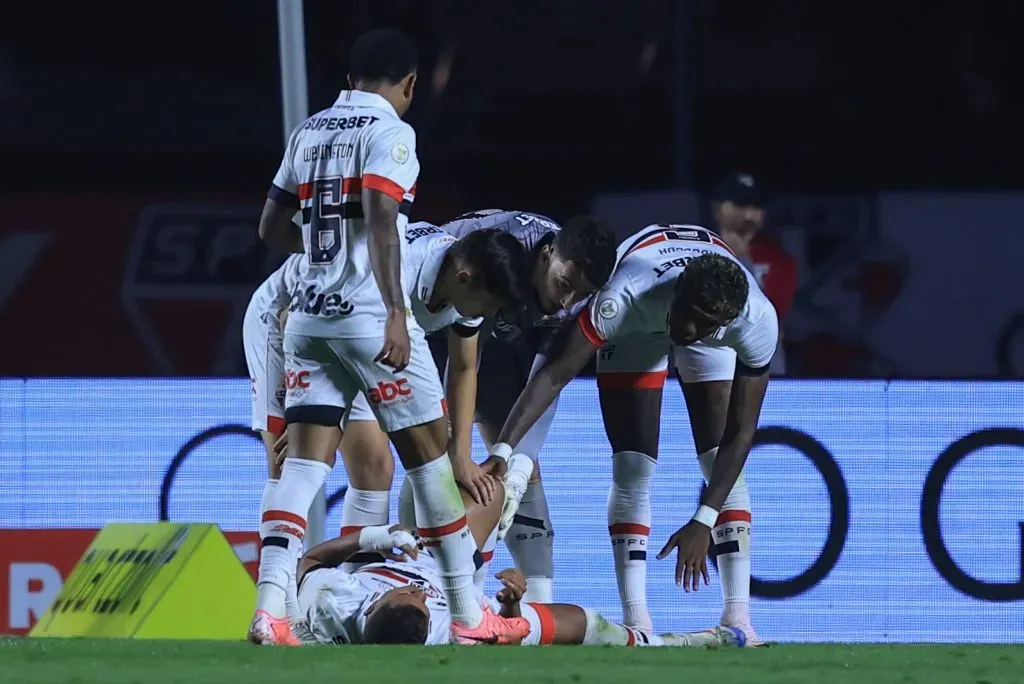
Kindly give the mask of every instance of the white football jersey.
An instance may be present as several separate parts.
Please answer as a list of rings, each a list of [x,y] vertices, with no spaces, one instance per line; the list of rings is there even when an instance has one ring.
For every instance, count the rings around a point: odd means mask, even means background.
[[[404,233],[419,171],[413,128],[400,119],[393,107],[380,95],[361,91],[343,91],[333,106],[310,117],[293,132],[268,196],[276,202],[301,212],[306,261],[302,270],[299,307],[293,303],[286,330],[296,334],[326,337],[370,337],[380,335],[385,317],[385,308],[370,267],[367,232],[364,225],[361,191],[368,188],[383,192],[399,203],[398,234]]]
[[[464,327],[478,329],[484,319],[463,317],[452,305],[447,304],[433,311],[426,306],[431,297],[445,257],[456,239],[437,227],[425,222],[409,224],[405,230],[402,269],[402,286],[417,324],[428,334],[456,323]],[[276,318],[282,309],[291,305],[294,311],[305,305],[300,274],[306,256],[297,254],[291,256],[259,286],[252,296],[250,307],[256,307],[261,314],[267,312]]]
[[[426,222],[417,222],[408,226],[405,232],[405,253],[403,257],[403,288],[410,300],[413,314],[420,327],[428,334],[454,324],[468,328],[479,329],[484,319],[463,317],[452,305],[446,304],[431,312],[427,305],[431,298],[447,252],[458,240],[438,227]]]
[[[692,225],[651,225],[628,239],[619,247],[616,267],[608,283],[591,298],[589,306],[580,316],[580,326],[589,339],[597,345],[628,335],[648,333],[667,335],[675,281],[692,258],[709,253],[719,254],[739,264],[749,282],[749,294],[745,305],[735,320],[699,341],[712,347],[729,347],[736,351],[738,362],[751,369],[761,369],[769,365],[778,343],[778,320],[774,307],[758,286],[755,276],[746,269],[720,237],[705,228]]]
[[[305,255],[294,254],[286,258],[279,268],[269,275],[257,288],[250,299],[249,308],[258,311],[260,315],[267,314],[277,318],[283,310],[289,306],[299,280],[299,274]]]
[[[392,589],[413,585],[420,587],[427,594],[426,603],[430,616],[426,645],[441,645],[450,643],[451,616],[435,561],[429,554],[423,553],[418,560],[399,563],[387,562],[367,565],[350,574],[336,568],[321,568],[311,571],[303,580],[298,592],[298,602],[302,617],[307,620],[310,631],[320,643],[361,643],[367,614],[372,606],[383,594]]]

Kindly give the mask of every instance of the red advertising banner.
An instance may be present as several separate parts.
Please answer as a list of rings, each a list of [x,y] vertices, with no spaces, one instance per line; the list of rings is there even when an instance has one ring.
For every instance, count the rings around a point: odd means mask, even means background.
[[[47,609],[73,568],[97,534],[97,530],[85,529],[1,529],[0,534],[0,635],[25,635]],[[225,536],[255,581],[258,567],[259,535],[255,532],[224,532]]]

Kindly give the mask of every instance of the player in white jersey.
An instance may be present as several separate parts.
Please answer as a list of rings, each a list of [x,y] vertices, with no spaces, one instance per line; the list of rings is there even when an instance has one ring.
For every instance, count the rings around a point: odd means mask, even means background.
[[[606,432],[613,450],[613,479],[608,506],[608,520],[625,623],[643,628],[651,625],[646,603],[646,548],[651,526],[650,483],[656,464],[662,392],[670,349],[675,344],[675,359],[689,411],[700,466],[708,484],[694,518],[673,535],[657,557],[661,558],[678,548],[676,577],[686,590],[697,589],[701,575],[707,580],[708,542],[713,535],[723,593],[722,624],[743,629],[752,645],[760,643],[751,625],[749,610],[750,554],[750,501],[742,470],[753,440],[768,380],[768,369],[778,341],[778,324],[775,309],[718,235],[698,226],[649,226],[620,246],[617,268],[606,286],[593,297],[557,354],[531,380],[514,407],[492,453],[508,454],[558,393],[598,350],[598,384]]]
[[[290,309],[283,340],[288,378],[285,418],[288,424],[288,456],[261,525],[262,543],[256,609],[249,636],[256,643],[294,643],[285,614],[286,591],[302,544],[310,504],[332,468],[341,436],[340,424],[358,394],[363,392],[402,459],[420,501],[417,522],[421,535],[438,544],[437,555],[453,614],[452,633],[466,640],[514,638],[515,629],[500,617],[482,612],[472,595],[474,542],[465,529],[465,516],[447,454],[448,424],[441,402],[443,393],[423,332],[411,317],[401,278],[402,238],[419,171],[413,128],[400,119],[411,103],[416,80],[417,54],[413,41],[398,31],[383,29],[364,34],[354,44],[350,59],[349,84],[332,107],[311,116],[293,132],[266,202],[259,231],[264,240],[306,255],[299,274],[300,298]],[[298,231],[290,220],[298,210],[302,213],[302,231]],[[404,387],[403,392],[380,393],[381,384]]]
[[[529,292],[525,250],[515,238],[498,230],[481,230],[459,240],[426,222],[408,225],[405,234],[407,247],[403,255],[403,287],[410,300],[415,320],[427,334],[449,328],[449,356],[455,369],[450,376],[445,399],[451,408],[451,458],[469,458],[469,448],[459,446],[472,440],[472,408],[475,402],[477,341],[483,317],[518,301],[527,301]],[[258,288],[250,304],[243,329],[245,352],[253,383],[253,429],[262,432],[271,464],[260,517],[268,511],[269,493],[276,488],[280,474],[276,455],[287,443],[283,435],[284,355],[278,323],[290,295],[282,293],[291,280],[292,257]],[[370,401],[389,401],[406,390],[404,383],[381,383],[370,392],[371,400],[358,394],[344,423],[341,449],[350,485],[343,500],[343,534],[388,522],[387,496],[393,474],[393,460],[387,436],[379,427]],[[361,553],[345,563],[350,570],[378,558]]]
[[[304,644],[415,644],[438,645],[449,644],[450,611],[443,595],[436,562],[429,552],[418,549],[414,538],[403,527],[382,525],[348,533],[311,549],[300,562],[295,621]],[[499,612],[510,619],[525,620],[528,631],[520,643],[524,645],[560,644],[573,645],[662,646],[744,646],[744,634],[738,630],[721,628],[685,634],[655,635],[649,631],[612,623],[594,611],[567,604],[520,603],[526,589],[526,579],[519,570],[509,569],[495,575],[504,585],[493,601],[485,596],[480,585],[477,596],[484,609]],[[496,500],[485,507],[477,504],[463,492],[469,526],[482,549],[493,543],[500,506]],[[387,555],[388,561],[367,565],[350,574],[340,567],[355,554],[369,551]],[[488,571],[483,563],[480,574]]]

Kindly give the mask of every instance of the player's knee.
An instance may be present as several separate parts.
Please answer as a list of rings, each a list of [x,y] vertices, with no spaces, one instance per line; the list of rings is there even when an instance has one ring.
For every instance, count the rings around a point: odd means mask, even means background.
[[[620,451],[613,454],[613,483],[617,488],[625,490],[638,490],[647,491],[656,467],[656,460],[646,453],[635,451]]]
[[[379,491],[390,489],[395,467],[394,460],[386,438],[381,434],[382,439],[364,439],[350,425],[340,445],[350,482],[355,488]],[[376,430],[376,423],[371,426]]]
[[[383,605],[375,609],[367,619],[363,631],[362,637],[365,644],[426,644],[429,627],[429,618],[426,612],[414,605],[401,604],[399,605]]]

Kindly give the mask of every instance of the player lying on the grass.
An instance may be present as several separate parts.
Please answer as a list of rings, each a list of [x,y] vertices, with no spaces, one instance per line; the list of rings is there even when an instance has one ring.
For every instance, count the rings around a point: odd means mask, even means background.
[[[405,527],[370,526],[314,547],[301,560],[296,574],[299,580],[295,631],[305,643],[370,644],[418,644],[437,645],[450,643],[450,612],[442,590],[438,567],[429,551],[420,549],[416,539]],[[722,628],[680,635],[659,635],[609,622],[595,612],[573,605],[520,603],[527,584],[521,572],[511,568],[495,575],[504,586],[491,601],[478,589],[482,609],[502,614],[522,627],[522,645],[561,644],[641,646],[744,646],[744,637],[741,631]],[[504,488],[497,478],[492,484],[499,495],[489,504],[481,507],[463,492],[469,527],[480,549],[493,548]],[[352,574],[339,568],[347,559],[362,550],[384,554],[389,560],[364,566]],[[509,468],[530,467],[529,461],[521,455],[514,458]],[[403,507],[409,508],[411,489],[406,487]],[[478,558],[482,574],[487,565]],[[402,518],[412,515],[407,509]]]
[[[427,224],[411,224],[404,233],[402,284],[418,328],[412,332],[420,335],[450,326],[449,355],[463,370],[450,379],[447,397],[455,411],[452,426],[454,439],[469,443],[475,397],[476,342],[482,317],[526,300],[528,290],[525,252],[517,239],[499,231],[482,231],[459,240]],[[282,393],[302,390],[302,376],[286,377],[279,319],[288,313],[280,311],[281,301],[292,301],[290,309],[307,307],[305,293],[284,291],[296,278],[288,276],[302,265],[292,256],[255,294],[246,316],[243,333],[247,361],[253,381],[253,429],[261,431],[270,461],[270,475],[261,504],[261,520],[280,506],[275,497],[275,477],[283,468],[274,462],[273,443],[277,438],[276,449],[284,448]],[[431,356],[414,355],[411,365],[419,374],[393,377],[355,396],[344,420],[344,433],[338,432],[350,472],[363,473],[375,466],[350,457],[372,451],[367,445],[383,451],[390,468],[394,468],[387,435],[378,426],[379,414],[407,408],[407,399],[431,403],[431,409],[444,403],[427,382],[416,382],[432,373],[435,384],[441,385]],[[358,511],[369,506],[364,492],[350,490],[345,502],[346,510]],[[281,635],[273,639],[286,644],[291,640],[282,624],[275,623]],[[370,559],[357,557],[351,560],[365,562]]]
[[[620,246],[618,266],[606,286],[596,293],[560,342],[560,348],[532,378],[516,403],[491,453],[507,457],[558,394],[597,351],[598,389],[605,427],[613,452],[613,480],[608,503],[608,520],[625,623],[649,628],[651,620],[646,603],[646,550],[651,524],[650,486],[658,451],[662,392],[669,354],[673,345],[700,466],[707,484],[695,516],[672,536],[657,557],[663,558],[677,548],[676,582],[696,591],[701,577],[708,583],[707,560],[709,541],[714,539],[723,596],[722,624],[743,629],[752,644],[760,643],[751,624],[749,609],[750,561],[750,497],[741,471],[751,447],[768,381],[768,370],[779,337],[776,312],[755,281],[719,237],[699,226],[661,225],[647,227]]]

